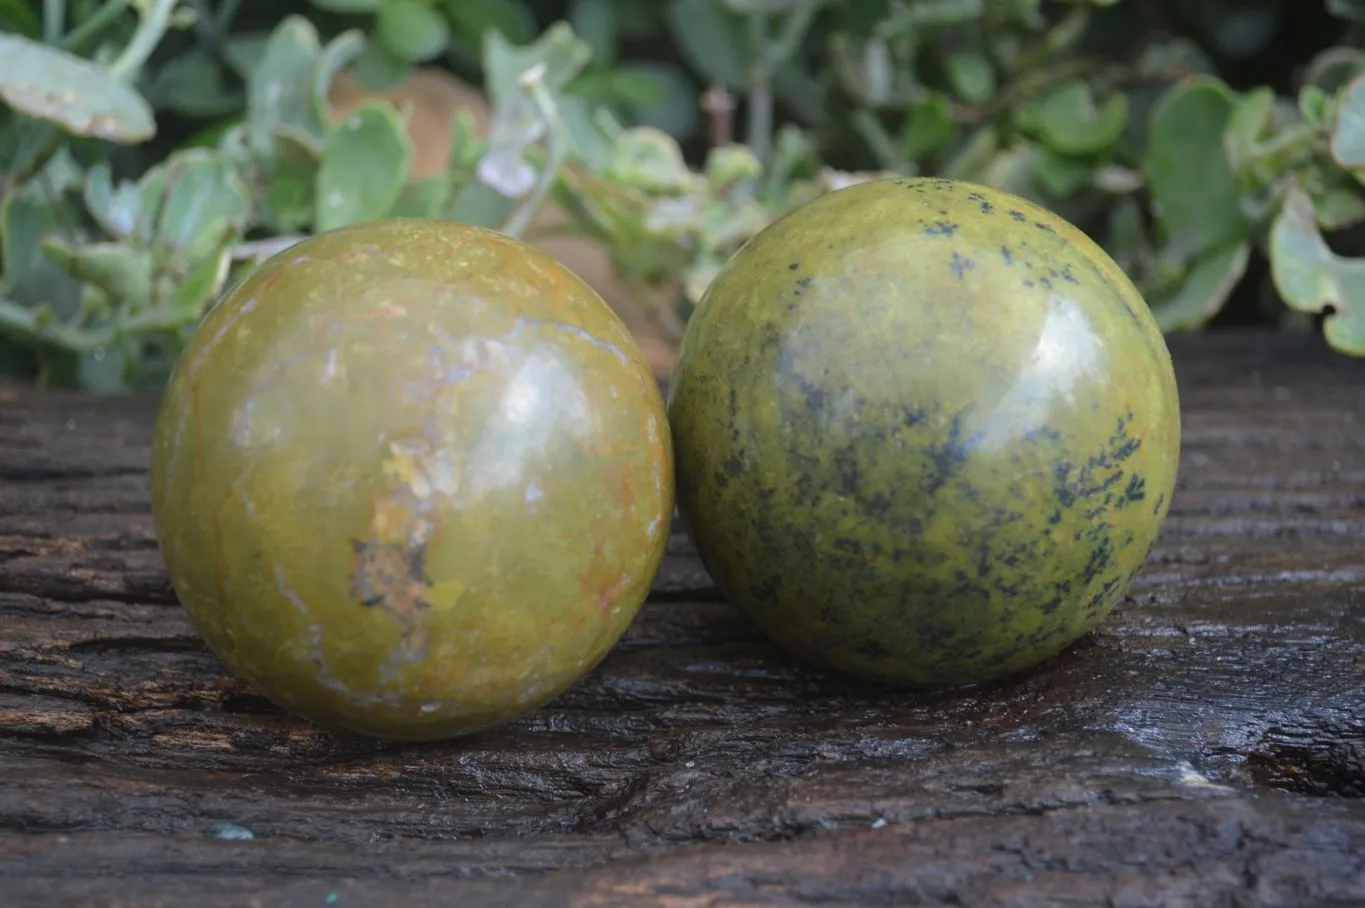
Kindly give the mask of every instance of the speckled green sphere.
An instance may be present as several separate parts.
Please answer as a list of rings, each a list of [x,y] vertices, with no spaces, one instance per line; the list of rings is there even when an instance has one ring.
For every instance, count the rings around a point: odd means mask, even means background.
[[[279,706],[323,725],[400,740],[446,738],[499,724],[549,701],[598,664],[636,615],[662,559],[673,508],[673,466],[668,426],[657,382],[623,323],[585,283],[545,253],[493,231],[441,221],[393,219],[340,229],[307,239],[261,264],[207,315],[178,361],[162,400],[155,431],[151,484],[156,531],[176,592],[199,632],[227,666]]]
[[[725,595],[777,642],[813,663],[876,681],[929,688],[982,683],[1035,666],[1066,648],[1102,620],[1138,574],[1164,520],[1176,478],[1180,433],[1177,389],[1168,350],[1138,291],[1099,246],[1058,216],[1026,200],[983,186],[941,179],[894,179],[861,183],[823,196],[776,221],[737,253],[711,285],[688,324],[669,398],[680,510],[703,560]]]

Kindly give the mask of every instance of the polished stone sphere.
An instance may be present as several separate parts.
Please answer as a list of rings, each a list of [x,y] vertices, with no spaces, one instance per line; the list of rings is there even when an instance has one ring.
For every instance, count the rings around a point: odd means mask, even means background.
[[[987,187],[943,179],[884,179],[843,188],[804,205],[773,223],[738,252],[709,287],[687,328],[668,402],[675,446],[678,506],[703,562],[727,597],[776,642],[812,663],[883,683],[936,687],[981,683],[1038,665],[1094,628],[1131,586],[1163,524],[1175,485],[1180,439],[1177,387],[1167,347],[1138,291],[1106,253],[1074,226],[1034,203]]]
[[[177,596],[209,646],[229,668],[281,707],[326,726],[400,739],[447,738],[496,725],[550,701],[599,663],[638,612],[663,556],[673,509],[673,465],[668,427],[658,384],[623,323],[584,282],[545,253],[494,231],[440,221],[392,219],[339,229],[307,239],[260,264],[209,312],[179,359],[160,405],[153,449],[152,490],[156,531]]]

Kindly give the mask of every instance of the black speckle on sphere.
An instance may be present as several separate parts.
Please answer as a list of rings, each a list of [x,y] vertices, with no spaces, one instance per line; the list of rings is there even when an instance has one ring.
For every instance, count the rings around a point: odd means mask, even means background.
[[[1101,621],[1137,576],[1165,518],[1176,475],[1180,430],[1177,388],[1166,346],[1137,290],[1109,257],[1078,229],[1033,203],[990,188],[944,179],[896,179],[863,183],[823,196],[774,223],[726,264],[689,323],[669,397],[680,509],[703,560],[729,599],[778,642],[807,661],[875,680],[927,687],[978,683],[1034,666],[1066,648]]]

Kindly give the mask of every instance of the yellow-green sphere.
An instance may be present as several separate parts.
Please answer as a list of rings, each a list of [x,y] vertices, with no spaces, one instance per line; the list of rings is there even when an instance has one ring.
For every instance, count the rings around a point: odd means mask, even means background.
[[[227,666],[277,705],[326,726],[403,740],[451,737],[502,723],[551,700],[596,666],[636,616],[663,556],[673,507],[673,465],[668,426],[657,382],[623,323],[579,277],[534,247],[492,231],[440,220],[390,219],[331,231],[305,240],[261,264],[207,315],[178,361],[160,406],[153,449],[152,490],[156,531],[175,590],[198,631]]]
[[[992,188],[946,179],[885,179],[854,185],[816,199],[773,223],[738,252],[709,287],[688,324],[668,401],[677,458],[678,505],[703,561],[726,596],[777,642],[811,663],[881,682],[920,686],[952,686],[984,682],[1040,664],[1094,628],[1131,586],[1163,524],[1175,484],[1181,432],[1176,382],[1166,345],[1139,292],[1110,257],[1076,227],[1034,203]]]

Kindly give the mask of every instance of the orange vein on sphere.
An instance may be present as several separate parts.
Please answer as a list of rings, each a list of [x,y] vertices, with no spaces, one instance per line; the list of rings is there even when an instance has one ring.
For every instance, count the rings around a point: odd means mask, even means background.
[[[601,593],[598,599],[598,606],[604,612],[609,612],[619,596],[630,584],[630,580],[626,575],[622,574],[605,590]]]
[[[277,283],[285,277],[287,272],[282,269],[277,269],[261,277],[252,295],[253,298],[258,298],[264,294],[270,287]]]
[[[407,308],[401,304],[385,299],[369,309],[351,316],[352,320],[364,323],[385,319],[389,319],[407,314]]]
[[[614,463],[614,477],[617,494],[613,501],[623,509],[628,509],[630,505],[636,498],[635,490],[631,483],[631,472],[628,464],[619,460]]]

